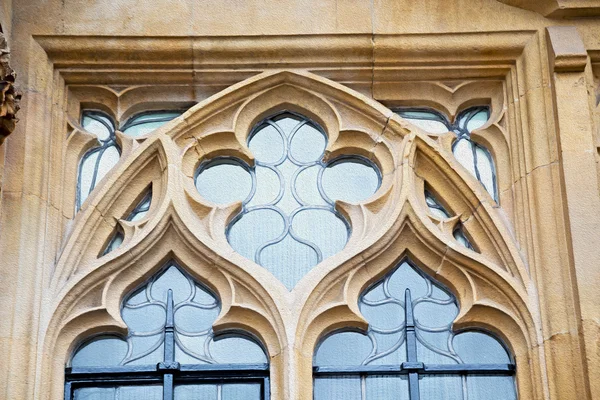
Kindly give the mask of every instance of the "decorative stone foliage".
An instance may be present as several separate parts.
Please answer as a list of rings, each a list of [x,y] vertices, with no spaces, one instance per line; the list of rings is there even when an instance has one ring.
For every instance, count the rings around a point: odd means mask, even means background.
[[[20,100],[22,95],[15,87],[16,74],[9,64],[10,54],[6,40],[0,28],[0,144],[14,131],[17,120],[16,115],[20,107]]]

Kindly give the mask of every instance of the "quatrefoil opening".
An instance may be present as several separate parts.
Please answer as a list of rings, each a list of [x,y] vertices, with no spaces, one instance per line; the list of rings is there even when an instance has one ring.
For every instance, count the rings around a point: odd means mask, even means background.
[[[248,146],[255,158],[255,165],[251,168],[238,158],[222,157],[213,159],[201,164],[196,175],[196,188],[205,199],[218,204],[227,204],[236,201],[242,201],[242,210],[227,227],[227,237],[232,248],[242,255],[269,270],[290,290],[311,269],[325,259],[341,251],[350,237],[351,229],[349,222],[336,210],[335,201],[339,200],[351,203],[362,202],[374,194],[380,186],[381,176],[379,169],[369,160],[357,155],[347,155],[325,162],[324,158],[328,137],[319,125],[300,115],[287,111],[260,122],[251,132],[248,139]]]

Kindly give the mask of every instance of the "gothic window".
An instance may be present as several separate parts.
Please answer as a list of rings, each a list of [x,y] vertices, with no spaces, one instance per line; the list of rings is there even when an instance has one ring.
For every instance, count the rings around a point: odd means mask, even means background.
[[[377,191],[380,183],[379,171],[375,165],[368,160],[358,156],[342,157],[329,162],[322,161],[328,138],[317,124],[299,115],[287,112],[268,119],[257,125],[249,137],[248,145],[255,158],[255,167],[249,168],[237,159],[227,158],[214,159],[200,166],[195,185],[203,198],[216,203],[228,203],[242,200],[243,210],[229,225],[227,234],[230,245],[239,253],[268,269],[291,290],[300,279],[314,266],[343,249],[350,235],[350,223],[335,209],[335,201],[358,202],[365,200]]]
[[[474,106],[466,109],[459,113],[453,123],[444,115],[432,109],[401,109],[395,110],[398,114],[415,125],[430,133],[441,134],[452,131],[457,137],[452,147],[454,156],[485,188],[494,200],[498,200],[496,173],[493,159],[487,148],[471,139],[471,133],[485,125],[489,119],[490,115],[489,106]]]
[[[65,398],[75,400],[170,400],[212,399],[217,400],[264,400],[268,391],[268,363],[263,349],[249,336],[241,332],[234,332],[223,338],[214,337],[212,326],[220,311],[220,303],[217,297],[206,287],[196,282],[170,262],[146,284],[127,297],[122,306],[121,315],[128,328],[128,336],[123,339],[116,336],[99,336],[88,341],[78,348],[72,358],[66,374]]]
[[[116,139],[116,124],[112,118],[103,112],[95,110],[83,110],[81,120],[81,125],[86,131],[96,136],[99,145],[86,152],[80,163],[78,177],[76,208],[78,211],[89,195],[106,174],[116,165],[120,158],[121,150]],[[138,137],[147,134],[182,114],[182,111],[149,111],[137,114],[128,120],[120,127],[120,131],[131,137]]]
[[[459,311],[458,303],[451,294],[405,260],[393,271],[365,292],[359,299],[359,309],[370,324],[366,335],[356,332],[337,332],[324,339],[314,353],[314,400],[342,399],[351,400],[425,400],[429,399],[464,400],[507,400],[516,399],[514,380],[514,364],[504,347],[487,333],[476,331],[452,332],[452,323]]]

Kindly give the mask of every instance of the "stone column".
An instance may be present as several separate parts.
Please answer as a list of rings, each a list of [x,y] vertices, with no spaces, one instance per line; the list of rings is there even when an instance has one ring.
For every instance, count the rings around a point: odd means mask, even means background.
[[[588,63],[587,53],[576,27],[558,26],[547,28],[548,49],[552,78],[555,123],[558,131],[558,146],[565,201],[565,217],[567,229],[566,235],[570,244],[569,265],[563,267],[571,269],[573,295],[579,310],[574,310],[579,316],[579,335],[582,339],[582,353],[591,399],[600,399],[600,316],[600,200],[595,155],[596,151],[591,113],[584,71]],[[570,369],[568,364],[563,368]]]

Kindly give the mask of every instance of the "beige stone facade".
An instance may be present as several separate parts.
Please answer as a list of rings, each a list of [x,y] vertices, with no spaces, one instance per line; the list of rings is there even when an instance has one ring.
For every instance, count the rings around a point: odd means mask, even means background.
[[[10,51],[10,67],[17,72],[16,86],[0,104],[2,122],[0,160],[0,399],[63,399],[65,365],[76,345],[98,332],[126,333],[119,311],[123,297],[171,258],[217,293],[223,305],[214,331],[240,328],[251,332],[263,342],[270,358],[271,400],[312,399],[312,354],[320,338],[339,327],[367,328],[356,302],[361,292],[407,256],[421,269],[451,289],[461,305],[455,328],[483,328],[501,337],[515,357],[518,399],[600,400],[600,12],[600,0],[359,0],[281,1],[115,0],[3,0],[0,4],[0,23]],[[352,236],[343,251],[319,264],[290,291],[262,267],[234,252],[225,238],[225,228],[241,205],[217,206],[201,198],[194,185],[194,173],[201,162],[223,154],[254,163],[246,143],[253,125],[279,110],[294,110],[320,123],[329,138],[326,158],[355,153],[372,160],[382,172],[382,187],[363,204],[337,203],[338,210],[351,222]],[[75,213],[77,173],[81,156],[97,142],[79,123],[80,110],[93,107],[121,121],[142,110],[192,106],[189,110],[150,135],[136,139],[116,132],[122,152],[120,161]],[[489,104],[491,120],[472,135],[489,149],[497,165],[498,202],[452,156],[453,133],[434,135],[417,128],[389,109],[398,106],[429,106],[453,117],[468,105]],[[428,215],[423,195],[425,183],[440,195],[457,216],[444,223]],[[134,223],[122,219],[151,183],[155,195],[148,217]],[[451,235],[457,223],[464,226],[478,251],[461,248]],[[124,231],[124,244],[106,256],[99,256],[117,227]],[[22,91],[21,110],[14,102]]]

